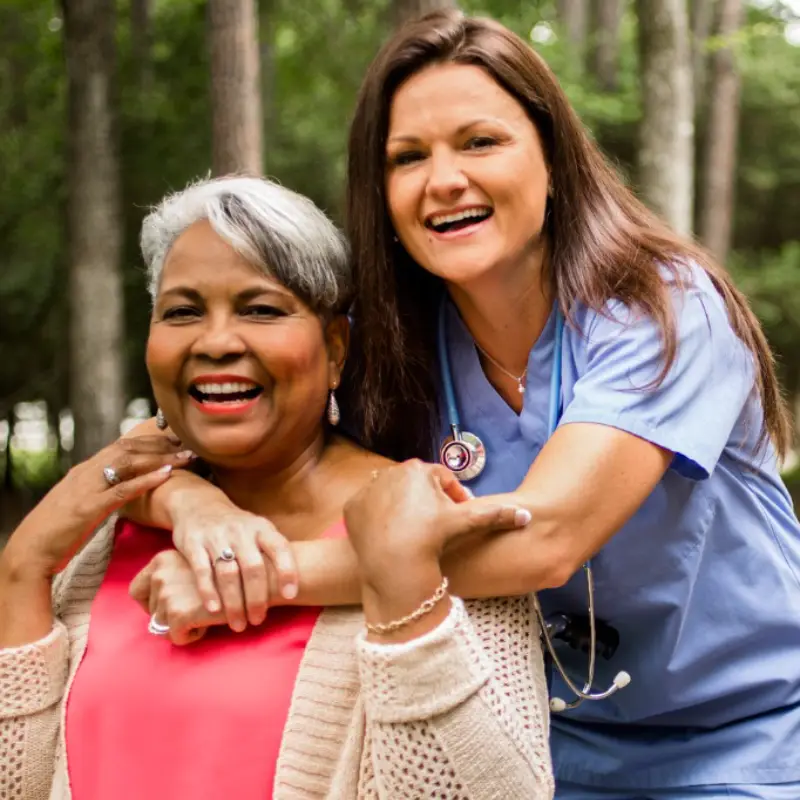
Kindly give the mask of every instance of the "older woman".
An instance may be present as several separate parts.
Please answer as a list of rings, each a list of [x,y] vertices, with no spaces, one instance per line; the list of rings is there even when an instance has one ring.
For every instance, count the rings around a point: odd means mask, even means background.
[[[693,244],[670,231],[625,188],[583,128],[551,71],[526,43],[497,23],[443,12],[404,27],[386,44],[368,70],[357,104],[350,135],[348,213],[357,287],[354,339],[364,348],[356,394],[344,404],[370,446],[395,458],[440,454],[481,495],[504,493],[533,512],[525,531],[492,539],[446,565],[461,594],[542,590],[541,603],[567,641],[553,646],[567,670],[554,675],[552,743],[558,795],[565,800],[599,798],[753,798],[777,800],[800,797],[800,670],[800,568],[800,526],[779,475],[779,456],[790,444],[790,429],[767,342],[752,311],[723,268]],[[199,482],[190,495],[187,481],[174,517],[176,540],[192,561],[209,536],[241,536],[249,521]],[[300,565],[301,594],[337,580],[356,594],[352,567],[331,557],[344,542],[319,542],[317,566]],[[578,647],[584,637],[590,565],[595,570],[595,606],[607,637],[595,674]],[[625,670],[634,680],[624,691],[615,691]],[[155,491],[167,500],[173,481]],[[208,603],[214,599],[207,583],[200,582]]]
[[[338,419],[334,397],[346,355],[349,272],[344,241],[320,211],[304,198],[261,179],[235,178],[197,184],[163,201],[144,223],[143,244],[155,300],[146,357],[154,393],[173,430],[209,467],[217,487],[242,508],[277,521],[287,538],[297,542],[344,536],[343,516],[360,565],[364,612],[287,607],[271,614],[268,628],[238,635],[220,628],[192,648],[177,650],[161,637],[177,607],[161,577],[170,562],[168,535],[108,516],[119,504],[167,480],[173,466],[185,465],[190,454],[145,438],[118,443],[73,470],[17,529],[0,559],[0,796],[90,800],[136,798],[434,798],[546,798],[552,795],[540,647],[528,599],[483,602],[466,614],[462,601],[449,595],[439,567],[442,550],[468,533],[524,525],[531,516],[508,503],[480,509],[449,499],[454,490],[443,471],[416,463],[396,467],[333,432]],[[129,583],[147,568],[150,624],[128,593]],[[225,547],[214,555],[217,570],[238,569],[237,554]],[[414,569],[396,569],[404,558]]]

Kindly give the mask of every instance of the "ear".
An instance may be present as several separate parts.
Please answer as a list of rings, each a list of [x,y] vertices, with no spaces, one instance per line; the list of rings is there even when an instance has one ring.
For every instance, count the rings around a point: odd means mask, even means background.
[[[341,375],[346,359],[349,346],[350,332],[349,320],[346,315],[342,314],[334,317],[327,325],[325,331],[325,336],[329,359],[329,378],[331,388],[335,388],[340,383]]]

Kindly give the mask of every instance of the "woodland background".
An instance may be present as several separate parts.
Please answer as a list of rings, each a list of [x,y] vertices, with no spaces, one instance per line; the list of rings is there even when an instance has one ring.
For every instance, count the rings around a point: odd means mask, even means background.
[[[451,0],[0,0],[0,534],[67,469],[152,410],[143,357],[149,310],[137,241],[139,224],[149,205],[193,178],[243,169],[260,171],[313,198],[336,219],[341,218],[346,131],[357,88],[374,52],[398,22]],[[644,199],[681,231],[693,233],[721,258],[750,297],[777,353],[786,394],[800,406],[800,2],[759,0],[459,0],[464,12],[491,15],[525,36],[552,66],[592,134]]]

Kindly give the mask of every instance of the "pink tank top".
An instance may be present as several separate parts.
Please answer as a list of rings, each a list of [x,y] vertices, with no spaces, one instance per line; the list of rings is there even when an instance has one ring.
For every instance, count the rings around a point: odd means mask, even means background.
[[[158,552],[172,546],[169,534],[125,521],[118,523],[114,547],[107,573],[92,605],[87,647],[70,692],[66,713],[66,742],[69,773],[74,800],[218,800],[222,798],[242,800],[271,798],[278,754],[300,662],[321,609],[315,608],[277,608],[269,611],[265,625],[237,634],[222,626],[212,628],[200,642],[184,647],[173,646],[167,639],[147,633],[147,615],[128,595],[129,582]],[[343,523],[336,524],[325,536],[345,536]]]

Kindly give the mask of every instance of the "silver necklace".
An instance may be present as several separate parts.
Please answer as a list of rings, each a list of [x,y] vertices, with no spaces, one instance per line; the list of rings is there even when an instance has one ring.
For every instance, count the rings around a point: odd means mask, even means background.
[[[499,363],[490,355],[476,342],[475,343],[476,348],[496,367],[507,376],[513,379],[517,384],[517,389],[520,394],[524,394],[527,372],[527,366],[521,374],[517,376],[510,372]]]

